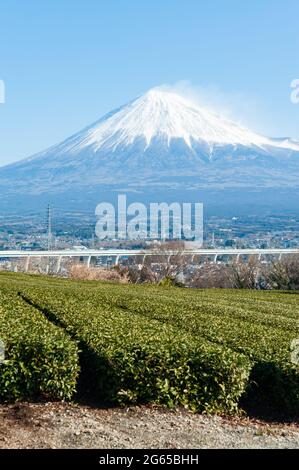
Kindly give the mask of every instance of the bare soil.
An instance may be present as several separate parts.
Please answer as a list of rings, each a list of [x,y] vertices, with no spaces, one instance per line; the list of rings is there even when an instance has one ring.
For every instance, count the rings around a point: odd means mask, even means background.
[[[140,407],[102,409],[79,405],[53,402],[49,403],[24,403],[0,406],[0,448],[105,448],[129,448],[172,448],[176,449],[187,448],[299,448],[299,425],[295,423],[270,423],[258,420],[246,418],[230,418],[214,416],[195,415],[183,409],[175,410],[170,410],[159,407],[140,406]]]

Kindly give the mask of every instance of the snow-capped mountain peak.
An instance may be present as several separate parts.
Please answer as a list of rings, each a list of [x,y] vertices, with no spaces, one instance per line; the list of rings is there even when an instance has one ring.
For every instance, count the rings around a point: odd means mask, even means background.
[[[98,191],[117,186],[124,190],[137,191],[152,190],[159,193],[159,188],[164,190],[195,191],[206,189],[274,187],[297,187],[299,179],[299,144],[287,138],[275,139],[264,137],[217,115],[204,107],[176,93],[159,89],[153,89],[127,104],[105,115],[98,121],[62,142],[29,158],[0,169],[0,200],[1,194],[54,194],[64,192],[72,197],[76,193],[80,199],[91,193],[97,195]]]
[[[206,143],[211,149],[215,145],[240,145],[265,149],[269,146],[299,151],[299,144],[286,140],[273,140],[262,136],[217,115],[205,108],[176,93],[162,90],[158,88],[153,88],[140,97],[117,110],[105,116],[94,124],[66,141],[63,151],[77,152],[87,147],[91,146],[95,152],[102,149],[115,151],[118,146],[129,146],[137,139],[144,139],[145,149],[149,146],[155,137],[164,138],[169,146],[172,139],[182,139],[188,147],[192,148],[192,142]]]

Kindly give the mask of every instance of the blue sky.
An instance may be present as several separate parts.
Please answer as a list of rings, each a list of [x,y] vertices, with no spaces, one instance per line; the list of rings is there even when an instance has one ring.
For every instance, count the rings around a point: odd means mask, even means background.
[[[299,0],[252,0],[248,3],[237,0],[111,0],[25,0],[1,0],[0,9],[1,20],[0,39],[0,77],[6,84],[6,104],[0,104],[0,165],[26,157],[64,139],[71,134],[98,119],[101,115],[141,94],[151,87],[163,84],[174,84],[183,80],[205,99],[212,102],[214,108],[229,108],[232,117],[259,132],[274,136],[291,136],[299,140],[299,106],[290,102],[290,82],[299,76]]]

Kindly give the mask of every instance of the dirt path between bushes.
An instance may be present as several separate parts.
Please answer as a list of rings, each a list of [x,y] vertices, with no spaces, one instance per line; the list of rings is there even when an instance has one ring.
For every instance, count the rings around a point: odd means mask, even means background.
[[[146,406],[125,408],[98,409],[89,407],[63,403],[45,403],[33,404],[24,403],[15,405],[0,405],[0,448],[149,448],[284,448],[299,448],[299,425],[295,423],[287,424],[271,423],[245,418],[236,418],[232,419],[213,416],[194,415],[184,410],[168,410],[163,408]]]

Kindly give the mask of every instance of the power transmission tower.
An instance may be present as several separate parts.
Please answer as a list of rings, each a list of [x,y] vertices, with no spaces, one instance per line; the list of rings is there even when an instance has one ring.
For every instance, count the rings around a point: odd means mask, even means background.
[[[215,247],[215,234],[213,231],[212,236],[212,246]]]
[[[52,247],[52,218],[51,207],[52,206],[48,205],[47,210],[47,247],[48,251],[51,251]]]

